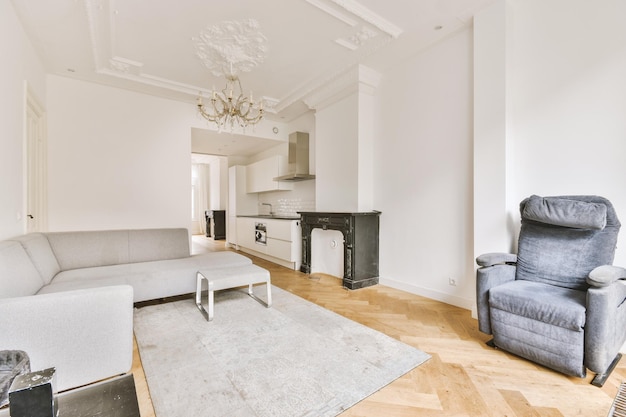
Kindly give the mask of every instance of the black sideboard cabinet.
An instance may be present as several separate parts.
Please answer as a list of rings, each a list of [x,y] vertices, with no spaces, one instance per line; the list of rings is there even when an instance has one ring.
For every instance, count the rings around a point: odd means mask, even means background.
[[[338,212],[298,212],[301,216],[302,236],[302,259],[301,272],[309,274],[311,270],[311,231],[316,228],[320,228],[324,230],[336,230],[342,232],[344,239],[344,267],[343,286],[349,289],[356,289],[378,284],[379,278],[379,219],[381,212],[377,211],[367,212],[346,213]]]
[[[221,240],[226,238],[226,223],[225,210],[205,210],[206,226],[206,237],[212,237],[216,240]]]

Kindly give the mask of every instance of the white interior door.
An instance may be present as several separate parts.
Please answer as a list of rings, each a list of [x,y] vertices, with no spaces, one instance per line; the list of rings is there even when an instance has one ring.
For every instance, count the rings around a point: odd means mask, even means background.
[[[26,227],[27,232],[38,232],[47,230],[47,155],[46,124],[45,113],[42,106],[30,90],[26,87],[25,143],[26,147],[26,208],[27,212]]]

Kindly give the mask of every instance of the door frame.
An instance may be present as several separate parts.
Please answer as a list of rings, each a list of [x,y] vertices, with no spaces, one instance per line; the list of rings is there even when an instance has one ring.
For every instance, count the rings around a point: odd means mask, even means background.
[[[25,81],[24,88],[24,124],[23,128],[24,136],[23,150],[24,158],[23,164],[24,170],[24,206],[26,215],[23,221],[25,233],[47,231],[48,227],[47,163],[47,116],[45,110],[40,101]]]

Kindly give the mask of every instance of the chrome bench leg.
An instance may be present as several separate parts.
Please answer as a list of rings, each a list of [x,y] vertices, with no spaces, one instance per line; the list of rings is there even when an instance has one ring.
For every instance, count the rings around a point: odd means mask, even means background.
[[[196,293],[195,302],[197,307],[200,311],[207,321],[211,321],[213,317],[213,304],[212,300],[213,296],[213,291],[209,290],[211,285],[208,280],[205,276],[198,272],[197,274]],[[209,312],[203,307],[201,302],[202,294],[202,284],[203,280],[207,282],[209,302],[208,305]]]
[[[253,284],[249,284],[248,289],[248,295],[255,300],[263,305],[268,308],[270,308],[272,304],[271,295],[271,284],[269,280],[265,283],[267,290],[267,302],[257,297],[254,293],[253,288]]]

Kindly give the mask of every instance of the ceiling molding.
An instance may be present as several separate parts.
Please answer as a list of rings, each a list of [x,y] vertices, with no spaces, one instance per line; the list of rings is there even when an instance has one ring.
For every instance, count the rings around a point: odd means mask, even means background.
[[[351,51],[344,62],[335,63],[336,69],[330,73],[308,81],[291,91],[281,98],[263,96],[266,106],[264,110],[269,113],[279,113],[299,101],[304,101],[309,108],[313,108],[310,103],[319,101],[314,97],[329,95],[329,91],[341,90],[345,77],[361,58],[367,57],[399,36],[402,30],[354,0],[304,0],[352,28],[350,35],[335,40],[336,43]],[[160,88],[187,95],[191,102],[200,94],[209,95],[211,91],[205,88],[178,82],[144,73],[143,63],[115,55],[115,25],[113,0],[84,0],[91,42],[93,59],[98,74],[128,80],[148,86]]]
[[[194,100],[200,92],[210,94],[210,90],[201,90],[197,87],[192,85],[181,83],[143,73],[137,74],[129,70],[125,70],[123,66],[116,65],[111,68],[102,68],[97,71],[98,74],[120,78],[149,86],[161,88],[185,94],[190,96],[190,100]]]
[[[318,110],[338,101],[357,91],[369,94],[374,94],[382,78],[381,74],[374,70],[363,65],[357,65],[344,72],[341,76],[337,77],[331,82],[313,92],[303,99],[306,105],[311,109]]]
[[[96,70],[97,71],[105,66],[105,63],[108,63],[112,56],[111,33],[110,24],[111,24],[109,8],[109,2],[100,0],[84,0],[85,9],[89,31],[92,53]]]
[[[379,33],[367,27],[363,27],[352,35],[346,38],[339,38],[334,41],[344,47],[348,49],[353,51],[358,49],[362,46],[369,40],[377,36]]]
[[[325,91],[331,86],[340,84],[343,77],[357,66],[358,60],[355,58],[340,64],[335,71],[308,82],[295,89],[290,93],[281,99],[275,110],[280,112],[298,101],[302,100],[310,109],[314,108],[308,102],[315,96],[318,91]],[[361,57],[365,57],[373,53],[386,45],[394,39],[388,36],[378,36],[372,44],[372,41],[368,49],[361,51]]]
[[[386,34],[396,39],[403,31],[402,29],[372,11],[361,4],[354,0],[304,0],[306,1],[319,9],[353,27],[357,25],[359,20],[363,21],[375,27]],[[339,10],[335,7],[331,6],[331,3],[344,10]],[[347,16],[345,12],[349,14]]]
[[[140,62],[117,56],[112,56],[114,48],[112,40],[115,32],[111,9],[108,1],[98,0],[84,0],[94,62],[96,73],[103,75],[119,78],[143,84],[148,86],[161,88],[188,95],[191,102],[200,94],[209,96],[212,90],[197,86],[178,82],[148,74],[142,71],[144,64]],[[280,100],[269,96],[262,96],[265,105],[264,111],[268,113],[276,113],[276,109],[279,105]]]
[[[343,22],[348,25],[353,27],[357,25],[358,21],[354,19],[354,17],[340,11],[335,7],[330,6],[328,3],[323,0],[305,0],[305,1],[331,16]]]
[[[400,28],[353,0],[304,0],[332,16],[342,21],[353,28],[352,35],[334,40],[336,43],[352,51],[354,55],[349,56],[344,62],[338,62],[336,71],[309,81],[293,90],[282,98],[277,105],[276,111],[280,112],[297,102],[301,100],[311,108],[307,101],[314,96],[317,90],[325,91],[330,86],[336,84],[340,85],[342,77],[354,67],[360,59],[367,57],[380,49],[398,37],[403,32]]]
[[[354,0],[331,0],[336,4],[368,23],[396,39],[403,31],[402,29],[382,17]]]
[[[267,38],[268,54],[262,65],[256,66],[247,77],[256,97],[263,97],[266,114],[276,113],[276,120],[291,120],[311,110],[307,108],[332,91],[342,90],[341,81],[347,72],[360,63],[380,71],[387,71],[435,42],[449,36],[464,24],[471,24],[473,13],[498,0],[414,0],[381,2],[369,0],[293,0],[285,10],[277,13],[281,0],[224,2],[217,10],[206,2],[178,3],[173,0],[160,0],[158,6],[146,8],[141,2],[118,0],[59,0],[52,2],[25,0],[10,0],[46,70],[56,74],[193,104],[199,93],[208,97],[210,84],[220,83],[195,57],[192,39],[201,33],[202,28],[216,24],[253,18],[259,21]],[[246,59],[249,55],[244,41],[238,38],[231,43],[236,48],[244,44],[241,51],[220,51],[227,56]],[[244,27],[239,31],[227,31],[223,36],[248,34]],[[436,25],[441,25],[445,30],[435,31]],[[254,56],[252,62],[261,62]]]
[[[115,56],[117,57],[112,57],[109,61],[110,68],[117,72],[130,73],[138,75],[141,75],[141,70],[143,66],[143,63],[138,62]]]

